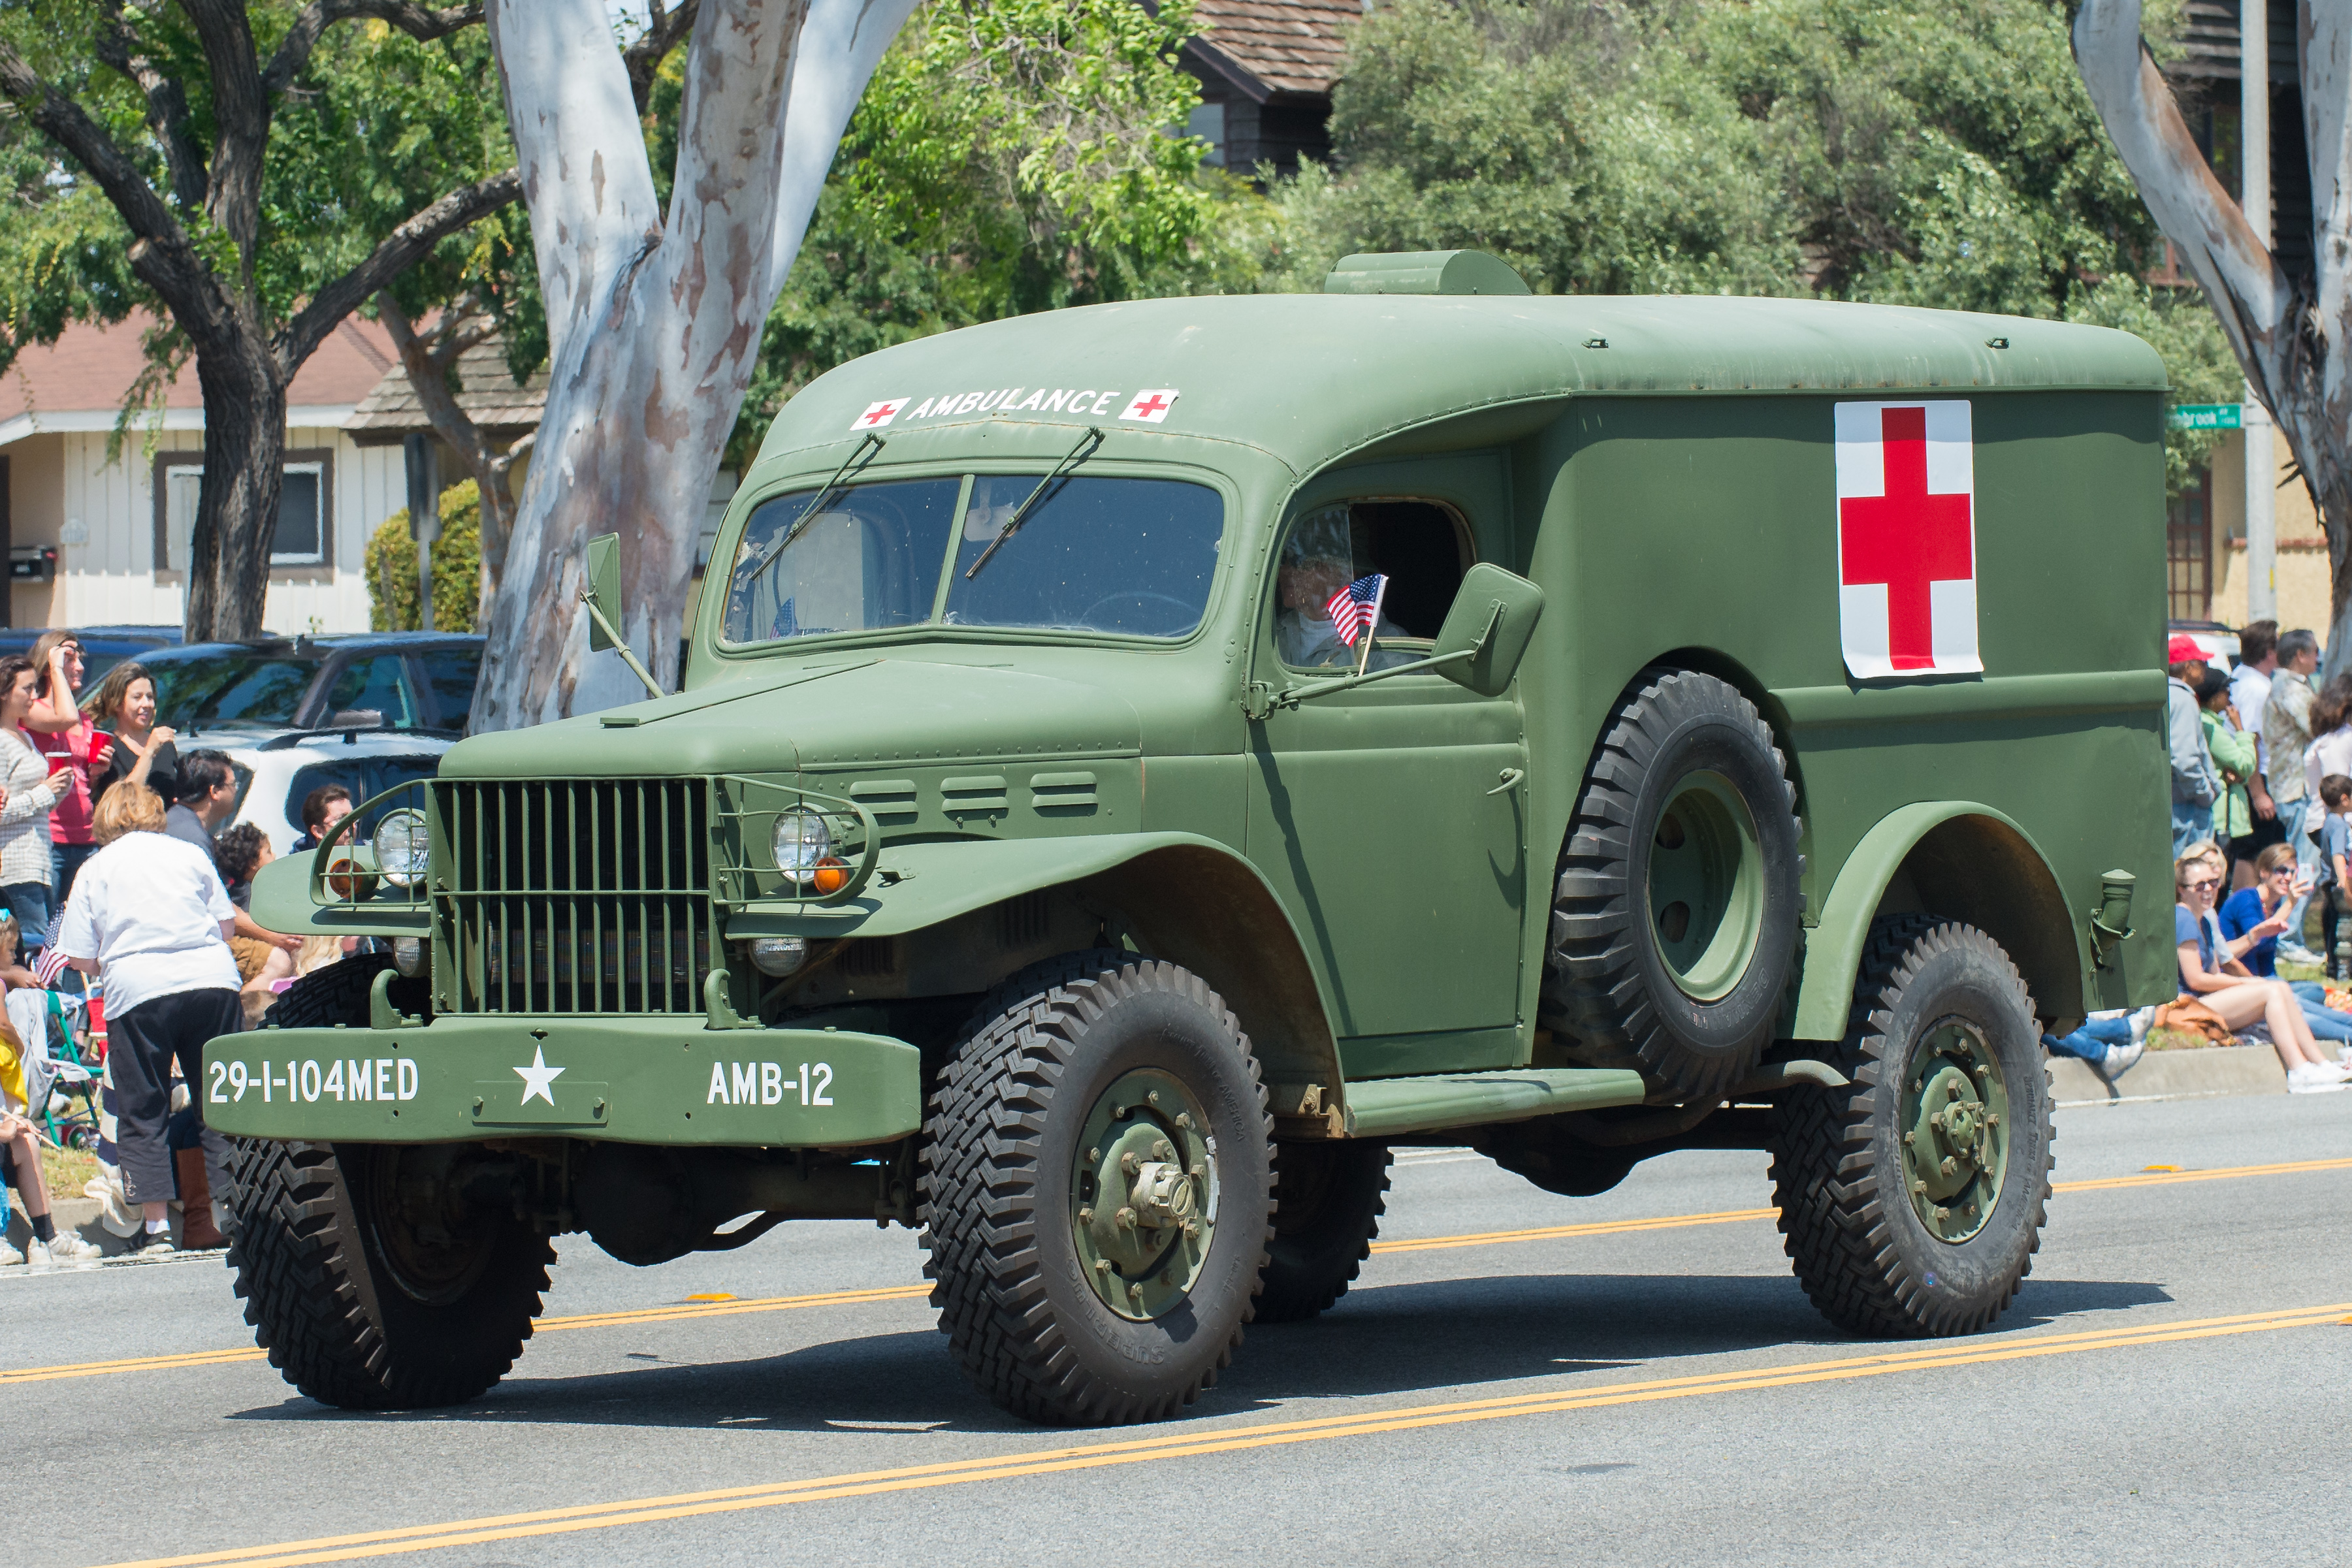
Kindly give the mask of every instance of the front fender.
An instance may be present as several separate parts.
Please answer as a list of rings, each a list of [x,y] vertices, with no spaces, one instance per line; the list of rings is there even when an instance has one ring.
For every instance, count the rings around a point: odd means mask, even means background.
[[[1973,924],[2001,944],[2021,973],[2044,1020],[2079,1019],[2083,1007],[2083,955],[2054,872],[2043,852],[2013,819],[1994,808],[1963,800],[1909,804],[1886,815],[1865,834],[1842,866],[1817,927],[1808,932],[1792,1036],[1806,1040],[1838,1040],[1847,1033],[1854,985],[1871,923],[1893,879],[1932,834],[1968,830],[1969,875],[1920,889],[1931,912]]]
[[[1277,1115],[1308,1114],[1344,1126],[1344,1091],[1328,992],[1286,912],[1255,867],[1222,842],[1190,833],[1163,831],[1024,840],[967,840],[910,843],[885,848],[874,877],[857,895],[835,905],[773,900],[747,904],[728,918],[725,934],[730,940],[773,935],[824,939],[902,936],[1034,891],[1073,885],[1107,910],[1117,910],[1150,954],[1183,966],[1207,981],[1240,1019],[1268,1081]]]

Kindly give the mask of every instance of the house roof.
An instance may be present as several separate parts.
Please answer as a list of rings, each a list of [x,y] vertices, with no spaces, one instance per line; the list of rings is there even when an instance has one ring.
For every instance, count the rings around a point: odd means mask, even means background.
[[[461,352],[457,362],[457,402],[469,418],[488,435],[516,436],[536,427],[541,418],[550,378],[543,367],[519,387],[507,365],[503,340],[494,336]],[[343,427],[361,445],[392,443],[411,433],[429,431],[430,424],[404,371],[396,362],[373,385]]]
[[[1362,16],[1361,0],[1197,0],[1193,16],[1202,34],[1188,46],[1261,101],[1278,93],[1326,97],[1340,71],[1346,52],[1342,26]]]
[[[138,311],[112,327],[75,322],[54,343],[26,348],[0,379],[0,443],[41,431],[110,427],[146,363],[141,340],[155,324],[152,315]],[[379,323],[346,317],[298,371],[289,390],[289,410],[307,411],[310,419],[289,418],[289,423],[325,422],[338,424],[397,361],[387,333]],[[164,413],[201,411],[202,399],[193,361],[182,367],[162,399]]]

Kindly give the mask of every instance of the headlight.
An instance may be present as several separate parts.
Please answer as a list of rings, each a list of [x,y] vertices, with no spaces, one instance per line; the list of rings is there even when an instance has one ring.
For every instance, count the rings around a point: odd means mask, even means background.
[[[805,962],[807,952],[806,939],[797,936],[756,938],[747,945],[750,958],[754,967],[763,974],[774,977],[787,977],[798,971]]]
[[[794,882],[805,886],[815,880],[817,866],[832,853],[831,832],[823,816],[808,812],[787,812],[775,819],[772,849],[777,868]]]
[[[416,937],[394,937],[391,943],[395,969],[404,977],[415,977],[425,973],[427,966],[427,950],[425,939]]]
[[[386,813],[376,824],[373,842],[380,873],[397,887],[410,887],[424,880],[429,866],[429,841],[427,824],[423,813],[412,809],[404,809]]]

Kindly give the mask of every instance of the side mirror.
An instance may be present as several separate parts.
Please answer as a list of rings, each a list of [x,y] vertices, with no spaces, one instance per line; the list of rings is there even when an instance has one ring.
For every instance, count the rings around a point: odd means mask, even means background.
[[[620,645],[612,633],[622,614],[620,590],[619,534],[612,533],[591,538],[585,546],[584,559],[586,583],[585,599],[591,609],[589,646],[591,652],[604,652]]]
[[[616,623],[622,611],[620,589],[619,535],[612,532],[588,540],[584,549],[585,582],[580,597],[589,617],[589,649],[591,653],[615,650],[654,698],[667,695],[619,632]]]
[[[1542,612],[1545,595],[1538,585],[1496,565],[1481,562],[1466,572],[1434,643],[1432,661],[1442,674],[1482,696],[1500,696],[1515,676]]]

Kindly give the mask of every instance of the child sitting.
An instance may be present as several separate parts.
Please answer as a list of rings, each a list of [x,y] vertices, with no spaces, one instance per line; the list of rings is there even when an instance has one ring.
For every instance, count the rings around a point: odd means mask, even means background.
[[[2340,979],[2345,966],[2338,954],[2337,935],[2347,897],[2352,897],[2352,868],[2347,868],[2347,857],[2352,854],[2352,777],[2331,773],[2321,779],[2320,793],[2326,814],[2318,831],[2321,852],[2321,884],[2325,890],[2322,931],[2326,978]]]

